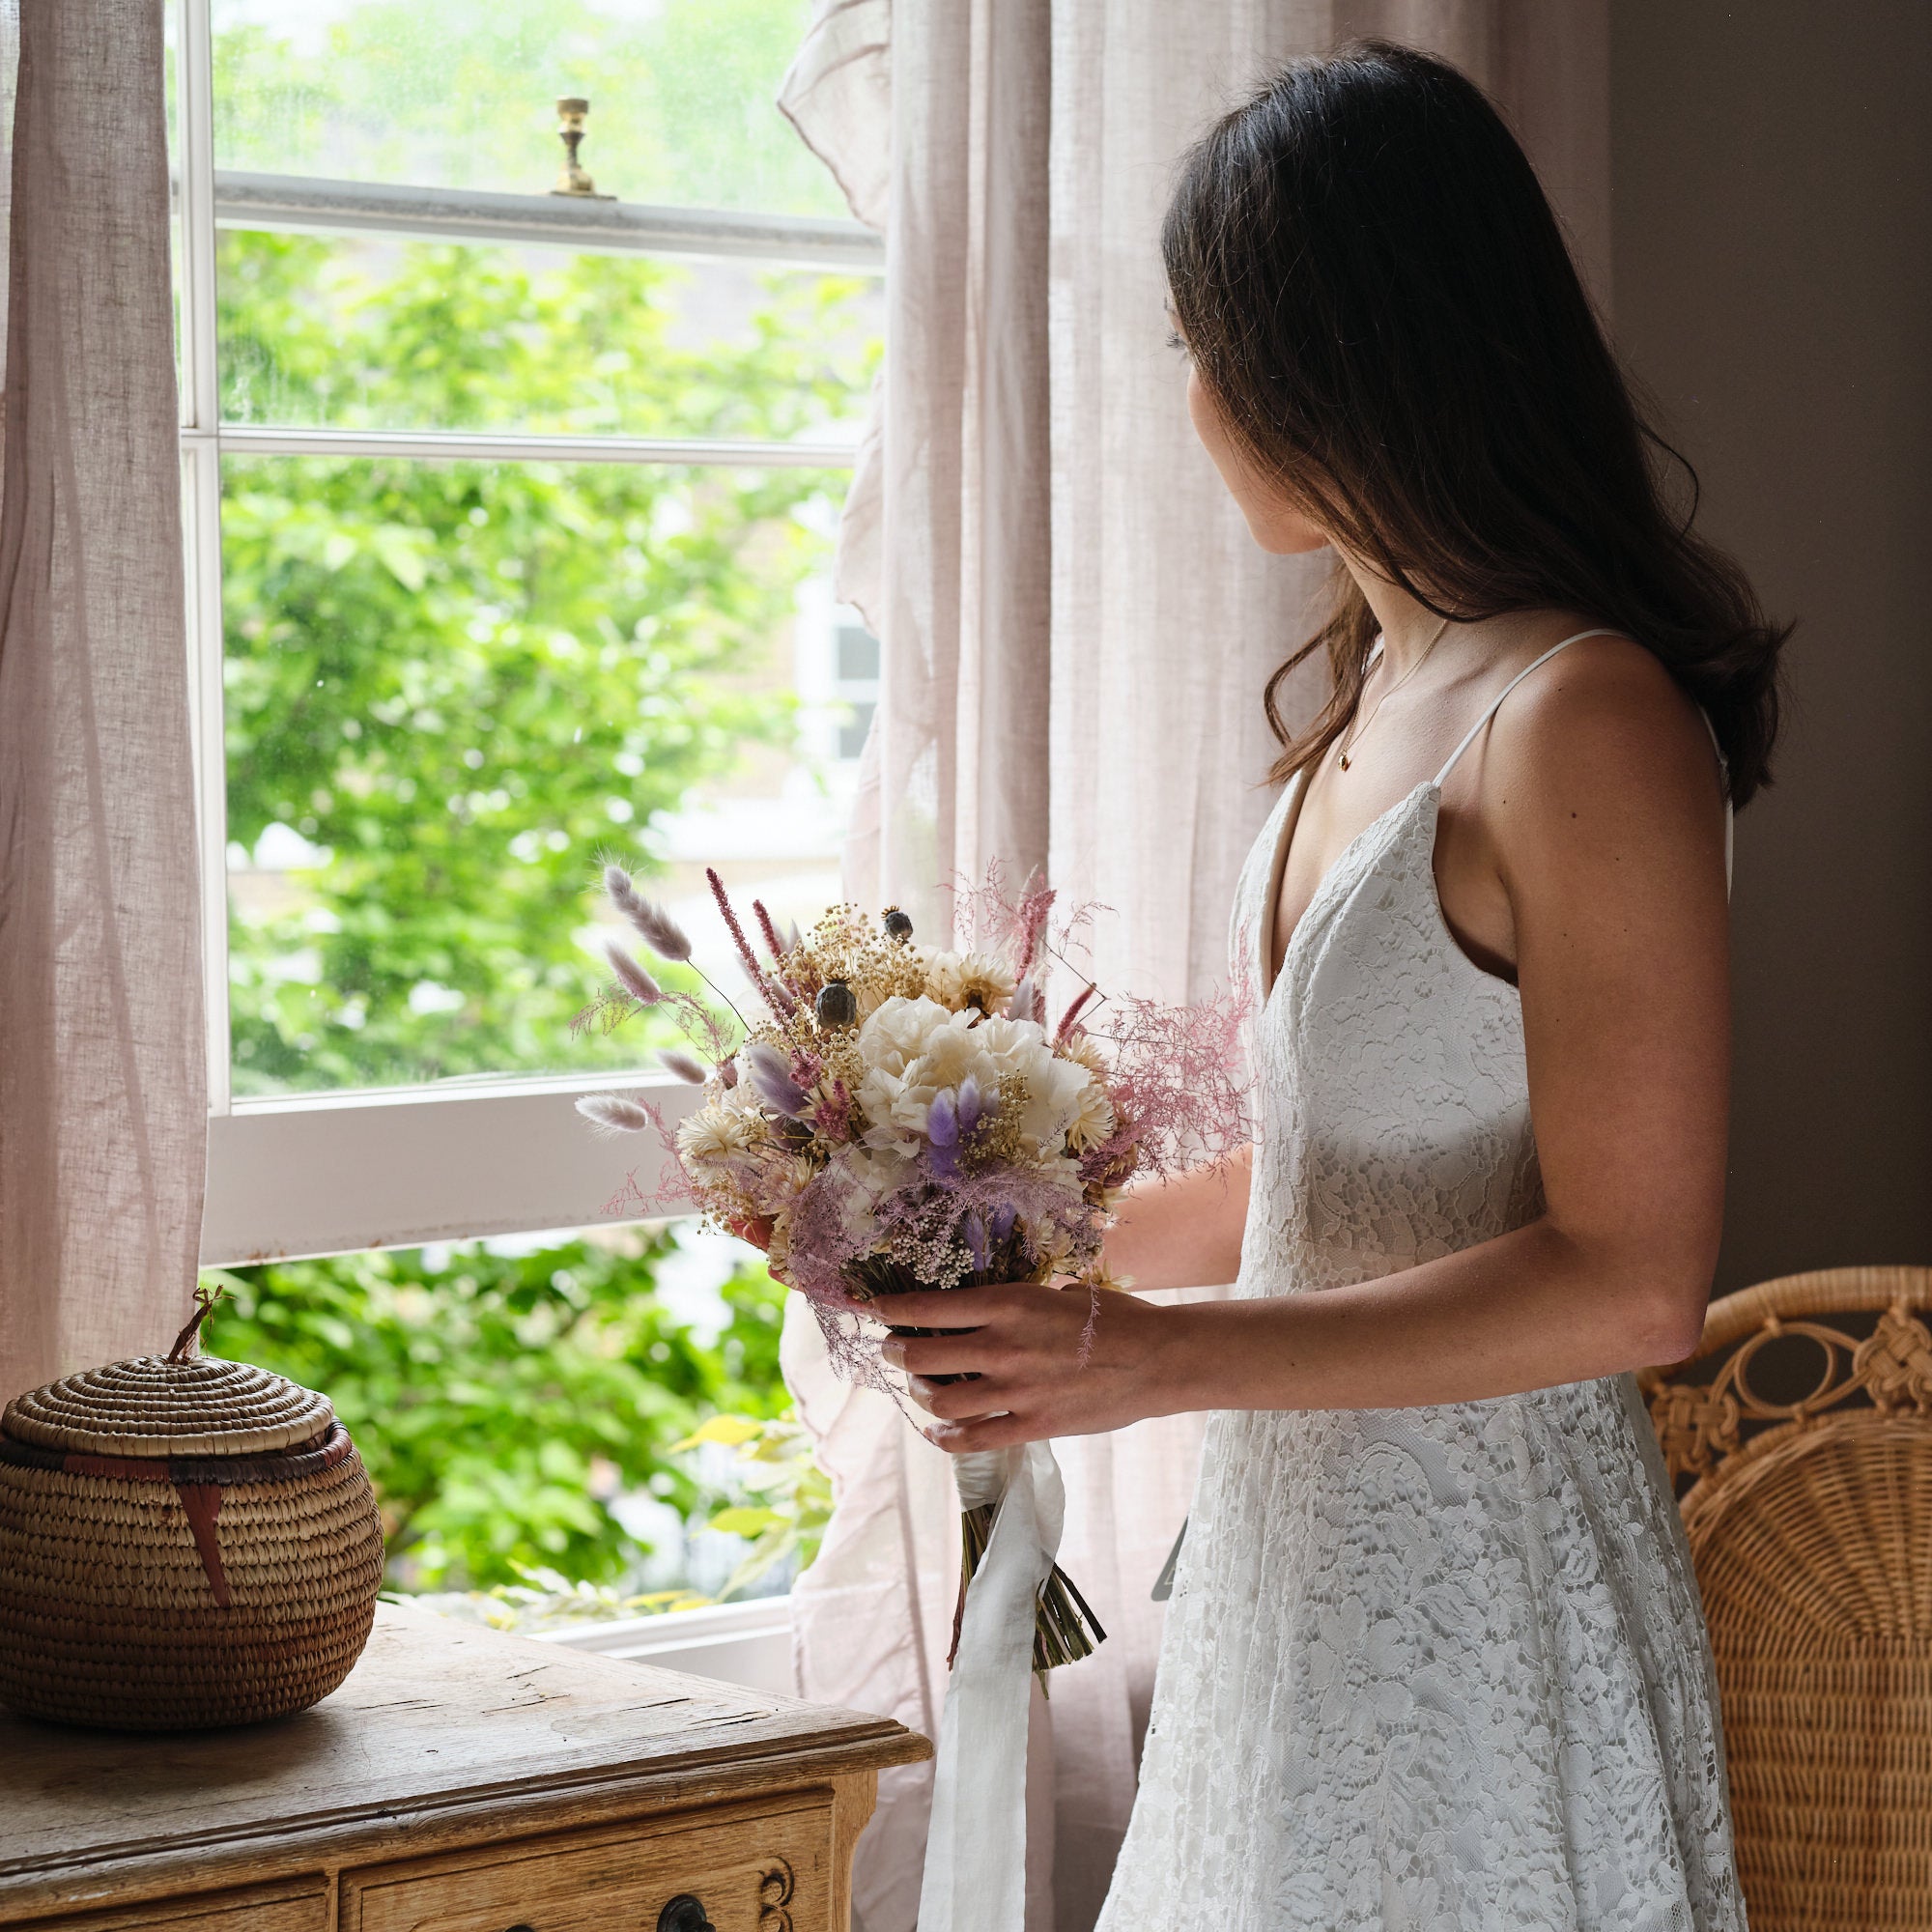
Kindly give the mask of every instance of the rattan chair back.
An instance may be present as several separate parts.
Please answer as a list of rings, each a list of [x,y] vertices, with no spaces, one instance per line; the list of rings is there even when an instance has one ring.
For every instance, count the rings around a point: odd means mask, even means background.
[[[1752,1932],[1856,1932],[1932,1927],[1932,1268],[1864,1266],[1783,1277],[1714,1302],[1697,1350],[1687,1362],[1640,1376],[1681,1506],[1716,1655],[1740,1868]]]

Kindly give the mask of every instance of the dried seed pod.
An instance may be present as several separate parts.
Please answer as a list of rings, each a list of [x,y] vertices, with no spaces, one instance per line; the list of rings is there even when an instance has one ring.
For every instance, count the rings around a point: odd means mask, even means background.
[[[887,936],[902,942],[910,939],[913,931],[913,923],[910,916],[895,905],[886,909],[881,920]]]
[[[828,981],[817,994],[814,1008],[817,1023],[823,1027],[848,1027],[856,1023],[859,1015],[857,999],[848,982],[842,980],[836,979]]]

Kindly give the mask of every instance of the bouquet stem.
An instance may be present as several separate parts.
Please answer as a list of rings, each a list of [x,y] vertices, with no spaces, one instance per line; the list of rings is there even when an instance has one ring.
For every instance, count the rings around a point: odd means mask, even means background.
[[[1106,1637],[1103,1626],[1071,1580],[1055,1563],[1037,1595],[1033,1667],[1043,1683],[1045,1671],[1089,1657]],[[949,1669],[956,1659],[967,1592],[987,1548],[999,1503],[996,1497],[962,1507],[962,1566],[948,1659]],[[965,1287],[1028,1278],[1029,1264],[1016,1238],[1011,1237],[983,1272],[967,1278]],[[864,1285],[868,1297],[884,1303],[892,1293],[923,1286],[889,1264],[871,1270]],[[887,1321],[889,1333],[901,1338],[925,1338],[948,1331]],[[972,1374],[935,1374],[925,1378],[938,1385],[977,1379]]]
[[[1107,1634],[1070,1578],[1055,1563],[1037,1596],[1032,1668],[1037,1675],[1091,1655]],[[947,1663],[951,1666],[956,1655],[967,1592],[989,1542],[997,1505],[985,1504],[962,1510],[962,1571]]]

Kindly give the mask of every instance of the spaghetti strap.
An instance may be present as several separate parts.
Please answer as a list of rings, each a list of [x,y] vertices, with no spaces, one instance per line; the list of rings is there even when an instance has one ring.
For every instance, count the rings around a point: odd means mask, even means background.
[[[1598,636],[1624,636],[1623,632],[1607,628],[1597,628],[1578,633],[1565,639],[1543,653],[1508,683],[1492,702],[1457,747],[1436,776],[1435,785],[1439,789],[1463,754],[1492,720],[1500,706],[1520,683],[1543,665],[1575,642]]]
[[[1574,643],[1597,636],[1626,636],[1624,632],[1608,628],[1597,628],[1572,635],[1544,652],[1506,685],[1462,740],[1433,782],[1438,791],[1463,754],[1489,724],[1504,701],[1520,684],[1544,664]],[[1728,762],[1708,714],[1699,706],[1699,714],[1712,740],[1725,792],[1724,851],[1727,895],[1732,882],[1734,847],[1734,810],[1730,799]]]

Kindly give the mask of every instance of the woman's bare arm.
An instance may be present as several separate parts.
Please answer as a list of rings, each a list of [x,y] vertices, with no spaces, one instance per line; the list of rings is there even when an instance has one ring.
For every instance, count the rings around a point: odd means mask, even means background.
[[[1106,1236],[1105,1255],[1111,1272],[1136,1289],[1152,1290],[1231,1283],[1238,1270],[1252,1168],[1253,1146],[1245,1146],[1220,1166],[1197,1168],[1166,1181],[1132,1185],[1125,1193]]]
[[[1699,1332],[1720,1228],[1726,1122],[1728,1003],[1722,823],[1712,752],[1700,720],[1653,659],[1635,648],[1592,653],[1562,678],[1532,682],[1498,717],[1482,769],[1480,810],[1513,911],[1532,1103],[1548,1210],[1525,1228],[1382,1279],[1319,1293],[1174,1308],[1105,1296],[1085,1368],[1075,1371],[1088,1298],[1024,1285],[913,1297],[905,1319],[953,1333],[900,1345],[938,1442],[954,1451],[1114,1427],[1144,1416],[1188,1409],[1394,1406],[1473,1400],[1611,1374],[1688,1353]],[[981,1380],[936,1386],[918,1378],[964,1370]]]

